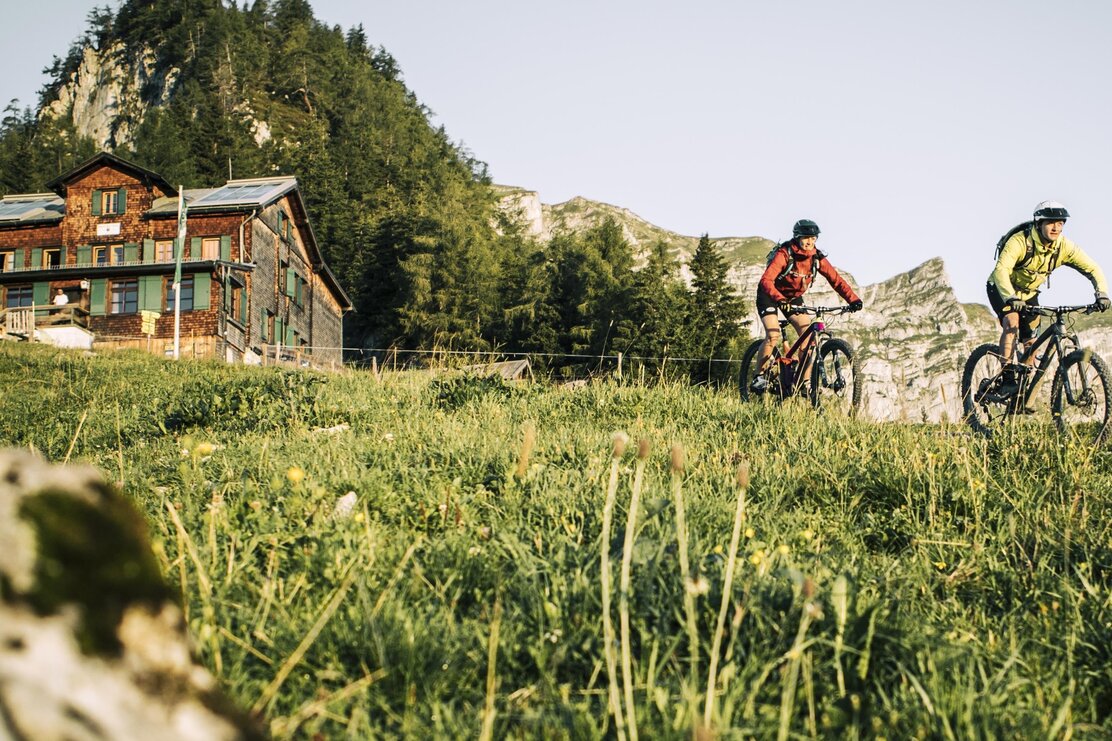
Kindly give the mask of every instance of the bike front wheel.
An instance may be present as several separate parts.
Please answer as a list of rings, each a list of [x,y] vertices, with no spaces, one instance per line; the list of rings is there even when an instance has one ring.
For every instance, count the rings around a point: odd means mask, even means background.
[[[848,343],[840,339],[829,339],[820,345],[811,369],[810,396],[814,408],[835,409],[851,414],[859,408],[862,396],[859,362],[855,357],[852,349]]]
[[[961,382],[961,395],[965,420],[973,430],[989,438],[1008,413],[1010,399],[998,393],[1004,362],[997,344],[983,344],[974,349],[965,365]]]
[[[1101,445],[1107,436],[1110,410],[1112,406],[1112,391],[1108,368],[1102,358],[1087,348],[1071,352],[1061,360],[1053,381],[1051,392],[1051,411],[1057,428],[1062,435],[1085,444]]]

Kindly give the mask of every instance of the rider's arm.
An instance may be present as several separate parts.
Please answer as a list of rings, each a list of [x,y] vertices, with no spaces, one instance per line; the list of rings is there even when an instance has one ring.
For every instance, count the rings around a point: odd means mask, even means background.
[[[783,272],[787,265],[787,255],[784,249],[777,250],[773,258],[768,264],[759,282],[760,289],[770,297],[774,301],[778,303],[786,301],[786,297],[775,287],[775,282],[778,276]]]
[[[1016,295],[1016,291],[1012,282],[1011,276],[1017,262],[1027,255],[1026,235],[1021,232],[1014,235],[1005,243],[990,278],[990,282],[995,285],[1002,299],[1006,300]]]
[[[820,260],[818,270],[821,275],[823,275],[832,287],[846,302],[850,304],[860,300],[850,284],[846,281],[830,263],[825,257]]]
[[[1104,275],[1099,265],[1074,243],[1068,240],[1063,240],[1061,265],[1067,265],[1086,276],[1093,285],[1096,292],[1108,295],[1108,286]]]

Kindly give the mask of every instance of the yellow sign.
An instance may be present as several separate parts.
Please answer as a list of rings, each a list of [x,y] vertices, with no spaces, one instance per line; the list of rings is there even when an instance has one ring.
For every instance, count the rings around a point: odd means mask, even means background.
[[[155,324],[160,315],[158,312],[144,310],[141,312],[142,322],[142,333],[149,335],[153,335],[155,331]]]

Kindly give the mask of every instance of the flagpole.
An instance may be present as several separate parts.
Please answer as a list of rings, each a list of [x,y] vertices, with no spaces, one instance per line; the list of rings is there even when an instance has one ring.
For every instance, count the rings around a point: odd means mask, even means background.
[[[178,224],[178,231],[176,249],[176,263],[173,283],[174,299],[174,328],[173,359],[178,360],[180,356],[180,324],[181,302],[181,277],[182,257],[184,250],[186,231],[186,206],[184,200],[184,187],[179,185]]]

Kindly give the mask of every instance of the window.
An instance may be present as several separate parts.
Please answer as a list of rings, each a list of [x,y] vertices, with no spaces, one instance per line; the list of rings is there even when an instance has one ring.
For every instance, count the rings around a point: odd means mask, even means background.
[[[213,238],[204,238],[202,241],[202,252],[200,260],[216,260],[220,258],[220,237]]]
[[[102,214],[109,215],[120,213],[119,204],[119,191],[115,190],[109,190],[101,192],[102,204]]]
[[[295,279],[296,281],[295,302],[300,307],[304,307],[305,290],[307,283],[300,275],[296,275]]]
[[[245,288],[235,279],[229,282],[225,296],[225,311],[227,318],[246,326],[247,320],[247,315],[246,313],[247,305]]]
[[[93,246],[93,264],[98,266],[109,265],[124,264],[126,260],[125,246],[122,244]]]
[[[4,252],[0,252],[0,272],[12,272],[15,268],[15,251],[6,251]]]
[[[279,264],[278,283],[278,287],[279,295],[287,295],[287,280],[289,264],[287,261],[282,260]]]
[[[194,281],[192,274],[187,276],[183,275],[180,288],[181,294],[181,300],[180,302],[182,311],[190,311],[193,309]],[[165,282],[166,308],[166,312],[174,312],[174,304],[173,277],[168,277]]]
[[[111,282],[111,301],[110,314],[132,314],[138,312],[138,280],[116,280]]]
[[[270,342],[275,336],[275,314],[269,310],[265,310],[265,318],[264,325],[262,328],[262,342]]]
[[[173,240],[161,240],[155,242],[155,262],[170,262],[174,261],[174,244]]]
[[[34,305],[33,298],[33,288],[30,284],[23,286],[9,286],[7,290],[6,303],[6,308],[13,308],[30,307]]]
[[[61,266],[61,257],[62,253],[60,248],[48,248],[43,250],[41,267],[44,269],[56,268]]]

